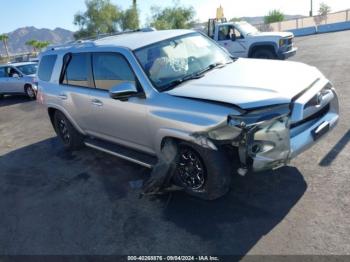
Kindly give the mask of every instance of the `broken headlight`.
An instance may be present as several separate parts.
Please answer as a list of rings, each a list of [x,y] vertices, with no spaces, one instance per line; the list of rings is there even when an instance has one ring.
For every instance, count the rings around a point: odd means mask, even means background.
[[[240,154],[241,162],[247,166],[247,159],[252,159],[252,166],[254,170],[261,170],[269,168],[273,168],[285,163],[289,157],[290,147],[289,120],[289,114],[290,112],[289,105],[282,105],[259,110],[256,110],[241,116],[230,116],[228,125],[241,128],[244,135],[244,139],[240,146]]]

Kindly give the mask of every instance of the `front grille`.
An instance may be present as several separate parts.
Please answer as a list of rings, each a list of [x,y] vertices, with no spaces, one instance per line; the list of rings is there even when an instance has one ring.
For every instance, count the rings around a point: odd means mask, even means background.
[[[326,115],[329,112],[330,108],[330,104],[328,104],[325,106],[320,110],[306,118],[298,122],[291,124],[291,128],[294,128],[310,121],[319,119]]]

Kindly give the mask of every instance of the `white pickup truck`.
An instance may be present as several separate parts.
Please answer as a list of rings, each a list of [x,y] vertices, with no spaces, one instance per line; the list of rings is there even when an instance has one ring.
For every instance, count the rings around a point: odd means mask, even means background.
[[[294,45],[294,37],[293,33],[287,32],[261,32],[256,28],[250,24],[244,21],[234,22],[226,22],[226,19],[209,19],[208,26],[208,36],[215,40],[219,45],[225,48],[234,56],[239,57],[254,58],[277,59],[285,59],[296,54],[297,49]]]

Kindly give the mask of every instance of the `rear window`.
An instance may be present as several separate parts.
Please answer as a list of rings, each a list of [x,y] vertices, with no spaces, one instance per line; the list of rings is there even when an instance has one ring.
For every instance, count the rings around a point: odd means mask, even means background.
[[[91,87],[90,84],[89,78],[90,64],[90,54],[88,53],[78,53],[74,54],[71,54],[71,57],[68,65],[64,73],[62,84],[63,84],[82,87]]]
[[[57,58],[57,55],[46,55],[41,58],[40,65],[38,71],[38,78],[43,81],[50,81],[55,63]]]

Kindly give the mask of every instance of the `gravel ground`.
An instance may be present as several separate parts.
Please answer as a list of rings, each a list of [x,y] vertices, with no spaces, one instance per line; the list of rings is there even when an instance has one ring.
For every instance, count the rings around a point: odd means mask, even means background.
[[[7,97],[0,102],[0,254],[66,254],[141,254],[145,255],[166,254],[236,254],[242,256],[248,254],[350,254],[350,171],[350,120],[349,110],[350,102],[350,31],[297,38],[296,42],[299,49],[293,60],[316,66],[336,85],[341,105],[341,121],[332,134],[293,161],[290,166],[275,171],[234,178],[231,192],[219,201],[207,202],[192,198],[182,193],[175,193],[171,197],[139,198],[139,191],[131,186],[130,182],[149,177],[149,170],[111,156],[87,148],[75,153],[66,153],[56,137],[49,122],[46,111],[40,105],[23,97]]]

